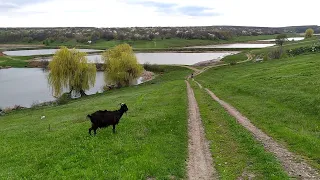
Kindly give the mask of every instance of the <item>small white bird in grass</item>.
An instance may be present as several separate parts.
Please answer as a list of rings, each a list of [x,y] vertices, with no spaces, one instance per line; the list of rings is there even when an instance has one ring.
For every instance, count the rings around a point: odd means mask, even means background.
[[[41,119],[44,119],[45,117],[46,116],[41,116]]]

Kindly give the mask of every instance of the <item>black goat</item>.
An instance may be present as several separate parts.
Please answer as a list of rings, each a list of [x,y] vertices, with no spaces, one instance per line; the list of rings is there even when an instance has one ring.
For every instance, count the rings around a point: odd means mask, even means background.
[[[92,123],[92,127],[90,128],[89,129],[89,133],[91,136],[91,130],[94,130],[94,135],[96,135],[96,130],[99,128],[103,128],[107,127],[111,125],[113,126],[113,133],[115,133],[115,127],[119,122],[119,121],[123,114],[124,113],[128,111],[126,104],[121,103],[121,106],[119,110],[112,111],[104,110],[105,111],[100,110],[90,115],[87,115],[88,119],[89,117]]]

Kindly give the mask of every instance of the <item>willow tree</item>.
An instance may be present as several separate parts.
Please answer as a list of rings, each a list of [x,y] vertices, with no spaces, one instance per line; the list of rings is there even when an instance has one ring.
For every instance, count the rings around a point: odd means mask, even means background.
[[[126,44],[122,44],[106,51],[102,54],[102,57],[105,63],[105,80],[107,84],[109,83],[116,84],[118,88],[119,87],[126,86],[130,85],[131,82],[136,79],[141,75],[143,71],[143,67],[139,64],[135,55],[130,45]]]
[[[49,85],[52,87],[53,93],[55,97],[60,96],[63,92],[64,89],[69,89],[70,94],[72,92],[79,93],[83,96],[86,95],[84,90],[89,90],[90,86],[94,86],[95,82],[96,74],[96,68],[94,64],[87,63],[86,53],[78,51],[74,49],[70,50],[66,47],[63,47],[55,53],[52,60],[49,64],[50,74],[49,72],[48,79]]]
[[[305,38],[311,38],[313,35],[314,34],[314,30],[310,28],[308,28],[305,32]]]

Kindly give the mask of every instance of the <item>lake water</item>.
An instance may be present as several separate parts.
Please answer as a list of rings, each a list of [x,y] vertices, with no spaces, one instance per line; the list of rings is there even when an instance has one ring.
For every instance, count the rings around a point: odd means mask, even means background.
[[[8,69],[0,69],[0,108],[11,107],[15,105],[20,105],[26,107],[30,107],[34,102],[38,103],[55,100],[55,99],[52,95],[52,91],[48,84],[47,80],[47,76],[48,72],[43,72],[43,70],[39,68],[12,68]],[[88,94],[94,94],[97,92],[102,92],[102,88],[104,85],[104,76],[103,72],[97,72],[95,86],[85,92]],[[141,80],[139,79],[136,84],[140,84]]]
[[[258,44],[242,43],[236,43],[234,44],[226,44],[212,45],[202,46],[198,46],[184,47],[187,48],[263,48],[273,46],[276,44]]]
[[[26,56],[43,55],[48,55],[55,54],[56,51],[60,49],[38,49],[36,50],[25,50],[9,51],[4,51],[3,53],[10,56]],[[76,49],[79,50],[81,52],[100,52],[103,50],[86,49]]]
[[[199,62],[203,61],[212,60],[216,60],[218,61],[225,56],[238,53],[239,52],[231,51],[230,52],[226,52],[194,53],[136,53],[136,56],[140,64],[145,64],[143,63],[149,62],[150,64],[154,64],[165,65],[163,64],[172,65],[192,65]],[[91,63],[103,63],[102,58],[101,60],[101,55],[88,55],[88,62]],[[50,60],[52,59],[47,59]]]
[[[304,39],[304,37],[293,37],[291,38],[287,38],[289,42],[290,41],[300,41]],[[260,41],[269,42],[273,42],[277,39],[269,39],[265,40],[257,40]]]

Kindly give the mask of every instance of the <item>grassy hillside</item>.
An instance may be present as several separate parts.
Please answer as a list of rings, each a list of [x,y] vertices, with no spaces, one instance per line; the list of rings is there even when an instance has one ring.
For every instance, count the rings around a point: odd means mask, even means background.
[[[237,62],[242,61],[247,59],[246,53],[249,53],[253,55],[259,55],[267,53],[272,51],[277,48],[280,48],[277,46],[272,46],[274,47],[270,47],[259,49],[255,49],[251,50],[243,51],[241,53],[225,57],[221,60],[227,63],[233,62]],[[283,45],[283,49],[286,50],[288,50],[303,47],[311,46],[320,42],[318,37],[313,37],[313,38],[301,40],[302,41],[293,41],[287,42]]]
[[[279,60],[274,60],[258,63],[248,63],[211,69],[195,78],[201,83],[210,89],[222,99],[236,107],[254,123],[258,127],[268,134],[287,146],[290,150],[307,157],[314,166],[320,169],[320,123],[319,119],[320,113],[320,96],[319,92],[320,82],[320,54],[314,54]]]
[[[201,115],[205,128],[206,133],[206,137],[210,142],[211,150],[214,161],[214,164],[219,174],[220,178],[226,180],[242,178],[243,179],[250,179],[250,177],[256,179],[289,179],[278,161],[271,153],[266,152],[262,144],[256,141],[250,132],[237,123],[235,119],[228,114],[217,102],[213,101],[211,97],[202,89],[202,90],[194,83],[192,83],[196,97],[198,102]]]
[[[62,178],[69,179],[144,179],[151,178],[164,179],[185,177],[185,160],[187,156],[187,104],[186,87],[183,79],[191,70],[179,67],[167,67],[165,73],[155,80],[144,85],[126,88],[88,97],[73,101],[66,105],[53,107],[45,107],[38,109],[31,109],[14,112],[5,116],[0,116],[0,160],[0,179],[58,179]],[[126,103],[129,109],[128,113],[124,115],[116,129],[118,133],[112,134],[112,128],[98,129],[96,138],[88,135],[88,129],[91,125],[90,121],[86,119],[86,115],[100,109],[117,109],[120,102]],[[45,119],[40,119],[41,115],[46,115]]]

